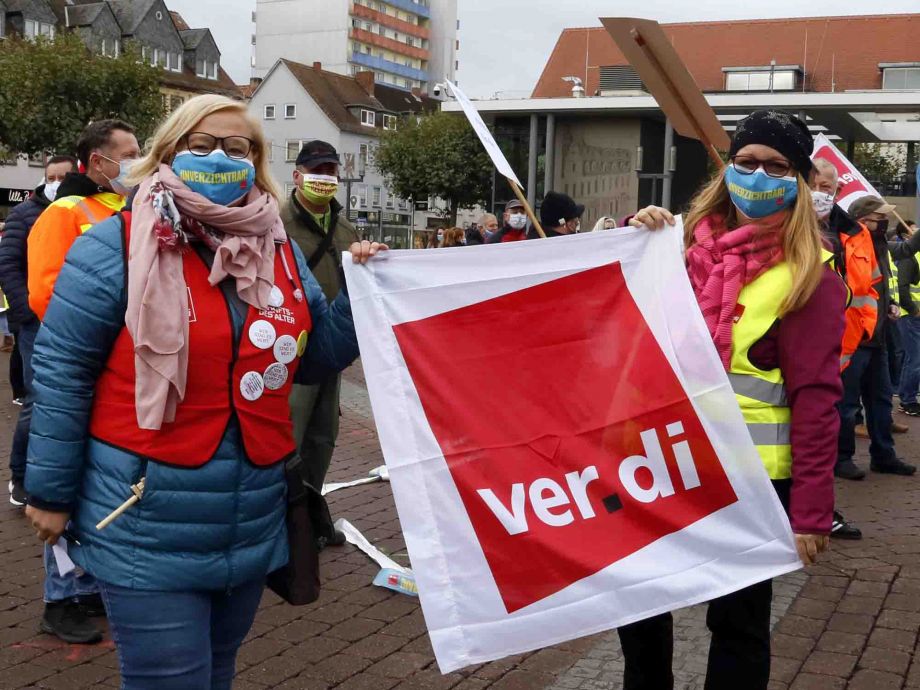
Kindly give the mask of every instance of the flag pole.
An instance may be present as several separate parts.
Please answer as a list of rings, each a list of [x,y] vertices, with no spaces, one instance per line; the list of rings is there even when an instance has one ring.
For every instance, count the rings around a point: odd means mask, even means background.
[[[526,213],[541,239],[547,237],[539,221],[536,217],[531,207],[524,196],[522,190],[516,182],[510,178],[505,178],[508,180],[509,184],[519,200],[524,206]]]

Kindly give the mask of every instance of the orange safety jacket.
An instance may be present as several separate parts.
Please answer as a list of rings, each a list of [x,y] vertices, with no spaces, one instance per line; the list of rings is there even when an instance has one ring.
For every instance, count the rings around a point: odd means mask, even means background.
[[[43,319],[52,295],[55,283],[67,253],[75,240],[94,225],[110,217],[124,206],[125,198],[112,192],[102,192],[91,196],[69,196],[56,200],[42,212],[30,231],[27,242],[27,249],[29,305],[39,319]]]
[[[866,226],[859,224],[860,231],[854,235],[839,233],[845,260],[845,280],[851,294],[851,299],[846,310],[846,324],[842,343],[841,362],[841,371],[847,367],[853,354],[862,343],[872,338],[879,317],[878,310],[879,296],[876,286],[881,282],[883,277],[876,257],[870,232]]]

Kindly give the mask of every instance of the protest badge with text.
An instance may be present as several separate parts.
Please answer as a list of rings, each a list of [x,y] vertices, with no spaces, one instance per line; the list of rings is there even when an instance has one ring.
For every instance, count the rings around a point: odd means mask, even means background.
[[[679,228],[656,233],[631,228],[564,238],[460,249],[396,252],[364,267],[345,263],[368,388],[429,632],[442,672],[545,646],[716,597],[799,567],[790,528],[758,457],[690,289],[681,260]]]

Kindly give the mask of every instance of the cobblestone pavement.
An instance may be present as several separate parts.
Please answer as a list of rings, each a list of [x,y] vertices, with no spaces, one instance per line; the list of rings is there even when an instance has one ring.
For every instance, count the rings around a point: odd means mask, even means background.
[[[239,653],[237,690],[285,689],[402,690],[481,689],[510,690],[619,689],[622,665],[615,633],[607,633],[442,676],[436,667],[417,600],[370,585],[378,566],[349,545],[322,552],[323,593],[319,601],[307,607],[291,607],[266,592],[255,625]],[[866,531],[866,540],[849,544],[834,542],[834,551],[825,564],[786,576],[776,583],[774,606],[774,677],[770,690],[920,688],[920,662],[913,664],[920,611],[920,480],[872,476],[867,481],[839,486],[839,505]],[[94,646],[67,645],[37,631],[42,610],[40,549],[22,515],[2,498],[0,505],[0,688],[118,688],[118,664],[110,638]],[[361,476],[383,463],[360,370],[347,371],[343,387],[341,435],[329,479],[337,482]],[[329,496],[333,515],[348,519],[376,544],[400,562],[409,563],[388,484],[377,484],[341,490]],[[701,688],[708,644],[703,606],[676,613],[675,671],[680,689]],[[6,402],[10,397],[5,381],[0,387],[0,479],[6,486],[9,440],[17,409]],[[915,459],[914,440],[920,436],[920,421],[909,436],[899,438],[902,453]],[[0,358],[0,372],[6,369],[6,357]]]

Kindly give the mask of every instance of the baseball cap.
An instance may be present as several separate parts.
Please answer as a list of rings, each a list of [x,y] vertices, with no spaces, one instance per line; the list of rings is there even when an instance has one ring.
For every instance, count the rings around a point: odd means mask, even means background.
[[[872,213],[888,214],[897,209],[895,205],[889,204],[880,198],[875,196],[866,196],[858,199],[851,204],[847,212],[851,218],[858,220],[867,216]]]
[[[296,166],[310,167],[325,163],[333,163],[340,164],[339,157],[335,148],[329,143],[319,140],[313,140],[304,144],[299,153],[296,159]]]
[[[524,204],[518,199],[512,199],[506,203],[504,211],[508,211],[519,208],[523,210]]]

